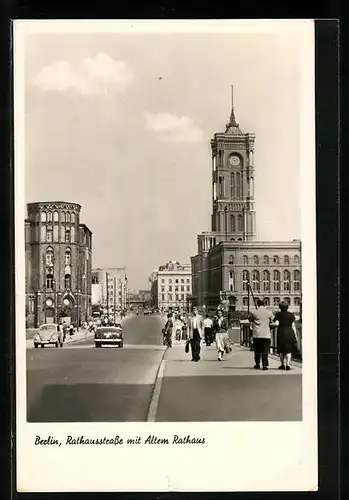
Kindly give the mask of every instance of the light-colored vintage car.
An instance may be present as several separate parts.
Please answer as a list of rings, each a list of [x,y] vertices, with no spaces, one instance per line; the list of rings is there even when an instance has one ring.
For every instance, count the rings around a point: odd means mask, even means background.
[[[47,345],[55,345],[55,347],[63,347],[63,336],[62,332],[58,331],[58,325],[55,323],[48,324],[44,324],[40,326],[38,332],[35,334],[33,339],[35,349],[39,346],[43,347]]]

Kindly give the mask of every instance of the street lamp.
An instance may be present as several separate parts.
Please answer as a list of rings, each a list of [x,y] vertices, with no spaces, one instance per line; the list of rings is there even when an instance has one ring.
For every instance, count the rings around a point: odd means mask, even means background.
[[[87,323],[87,311],[86,288],[86,276],[84,273],[82,276],[82,285],[84,297],[84,308],[85,312],[84,317],[85,315],[85,320]]]

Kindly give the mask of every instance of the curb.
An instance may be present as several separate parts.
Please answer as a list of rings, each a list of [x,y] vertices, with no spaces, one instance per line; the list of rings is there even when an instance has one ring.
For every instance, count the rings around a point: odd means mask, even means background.
[[[154,387],[151,398],[148,411],[147,416],[146,422],[155,422],[156,420],[157,409],[159,403],[162,386],[164,369],[165,367],[165,355],[167,351],[168,347],[167,346],[163,353],[155,378]]]

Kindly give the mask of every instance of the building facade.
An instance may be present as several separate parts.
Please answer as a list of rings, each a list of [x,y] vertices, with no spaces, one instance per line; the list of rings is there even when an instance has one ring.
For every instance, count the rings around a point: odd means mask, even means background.
[[[156,276],[151,283],[151,300],[152,306],[164,310],[172,309],[177,307],[181,310],[187,310],[192,292],[192,276],[191,265],[181,264],[177,261],[171,261],[159,267]]]
[[[111,313],[124,311],[127,307],[127,282],[126,267],[120,268],[97,268],[92,270],[92,304],[95,306],[100,306],[104,311]]]
[[[254,192],[255,164],[254,166],[255,135],[242,132],[236,120],[233,103],[230,118],[224,133],[216,133],[211,141],[212,159],[212,204],[211,231],[198,235],[198,253],[191,258],[193,290],[193,303],[202,308],[210,309],[216,307],[224,300],[230,300],[230,305],[237,310],[247,310],[255,297],[263,298],[269,308],[275,308],[281,300],[289,302],[291,311],[299,314],[301,303],[301,241],[297,240],[282,242],[264,241],[256,241],[256,218]]]
[[[59,322],[62,318],[80,325],[91,316],[91,282],[92,260],[92,233],[88,227],[80,222],[81,205],[75,203],[59,202],[38,202],[27,204],[28,217],[25,221],[26,297],[26,317],[27,327],[37,327],[41,324]]]

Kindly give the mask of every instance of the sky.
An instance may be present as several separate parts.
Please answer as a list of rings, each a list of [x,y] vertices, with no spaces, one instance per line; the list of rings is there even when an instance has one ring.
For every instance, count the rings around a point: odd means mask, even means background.
[[[277,34],[254,33],[164,34],[115,33],[105,34],[30,34],[25,41],[25,203],[51,200],[76,202],[82,205],[80,220],[93,231],[93,267],[126,267],[130,287],[146,289],[150,273],[171,259],[190,264],[190,257],[197,253],[197,234],[210,230],[212,207],[210,140],[216,132],[224,132],[231,110],[231,85],[233,85],[235,115],[242,131],[256,134],[255,155],[255,184],[257,239],[282,241],[300,238],[300,87],[301,81],[298,39],[292,34],[281,32]]]

